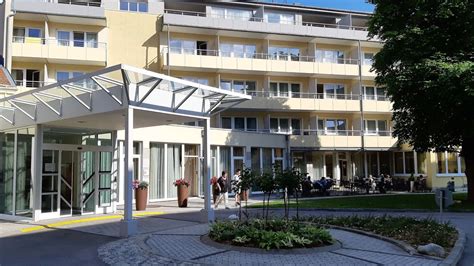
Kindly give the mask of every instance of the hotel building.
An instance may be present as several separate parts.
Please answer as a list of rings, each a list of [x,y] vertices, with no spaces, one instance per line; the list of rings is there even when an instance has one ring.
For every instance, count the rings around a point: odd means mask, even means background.
[[[121,0],[84,1],[60,0],[13,0],[3,4],[2,34],[4,63],[17,86],[6,85],[0,90],[6,95],[25,92],[74,78],[109,67],[122,64],[249,96],[251,100],[235,105],[217,106],[210,119],[211,171],[214,177],[224,170],[230,173],[245,166],[261,172],[275,165],[297,168],[314,178],[329,177],[336,179],[336,187],[342,187],[357,176],[388,174],[394,177],[408,178],[410,174],[426,176],[429,188],[444,187],[453,176],[459,188],[466,183],[464,161],[455,153],[416,153],[392,137],[391,104],[383,87],[374,86],[375,75],[371,70],[372,58],[384,44],[376,38],[369,39],[366,26],[370,13],[258,2],[200,2]],[[109,212],[124,202],[123,177],[124,130],[100,127],[101,121],[79,120],[69,124],[51,122],[41,125],[41,134],[36,133],[38,126],[1,126],[9,121],[6,106],[0,116],[0,214],[40,219],[70,215],[74,213]],[[150,202],[177,197],[173,181],[183,177],[192,180],[191,196],[200,196],[204,194],[203,169],[202,121],[185,122],[138,128],[134,131],[133,164],[135,178],[150,181],[149,198]],[[41,142],[41,169],[33,169],[35,142]],[[80,85],[88,87],[89,80]]]

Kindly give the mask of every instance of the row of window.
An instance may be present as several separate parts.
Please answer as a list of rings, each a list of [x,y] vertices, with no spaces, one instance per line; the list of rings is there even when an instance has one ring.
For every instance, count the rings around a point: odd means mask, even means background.
[[[348,125],[346,119],[326,118],[326,119],[317,119],[317,130],[318,134],[337,135],[348,135]],[[255,117],[221,117],[221,128],[230,129],[254,132],[258,130],[258,119]],[[279,133],[288,133],[290,132],[295,135],[301,135],[302,125],[301,119],[297,118],[270,118],[270,132]],[[390,136],[390,132],[388,130],[388,120],[364,120],[365,130],[365,134],[370,135]]]
[[[418,153],[409,151],[411,152],[394,152],[394,158],[395,174],[427,174],[426,163],[426,153]],[[460,175],[464,174],[466,169],[464,159],[457,153],[439,152],[441,153],[437,153],[437,174],[442,175]]]
[[[268,47],[268,54],[267,56],[257,53],[257,46],[254,44],[221,43],[219,43],[219,52],[208,50],[208,45],[206,41],[200,41],[176,39],[170,39],[170,52],[179,54],[204,55],[210,55],[215,56],[219,55],[224,57],[247,58],[265,58],[277,60],[294,61],[312,61],[324,63],[337,63],[342,64],[346,62],[346,55],[344,51],[334,50],[327,50],[317,49],[314,57],[310,56],[302,56],[300,48],[290,47],[272,46]],[[372,64],[374,53],[366,52],[363,55],[363,64],[370,65]],[[349,62],[356,62],[356,60],[349,60]]]
[[[56,34],[57,41],[57,45],[62,46],[86,47],[91,48],[98,48],[98,33],[94,32],[70,31],[58,30]],[[38,28],[15,27],[13,30],[13,42],[18,43],[35,43],[44,44],[46,43],[43,38],[42,29]]]
[[[148,12],[148,2],[142,1],[140,1],[120,0],[119,5],[119,9],[123,11],[128,11],[145,13]]]

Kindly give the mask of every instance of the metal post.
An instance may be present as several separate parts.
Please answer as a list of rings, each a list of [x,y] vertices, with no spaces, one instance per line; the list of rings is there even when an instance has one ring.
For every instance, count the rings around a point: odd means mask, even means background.
[[[32,167],[33,195],[32,194],[33,200],[33,220],[37,222],[40,218],[41,212],[41,201],[42,199],[41,194],[42,172],[42,162],[43,154],[42,156],[43,133],[43,125],[37,123],[35,130],[35,135],[33,147],[32,157]]]
[[[359,39],[358,44],[358,58],[359,82],[359,98],[360,106],[361,120],[360,124],[361,128],[361,150],[364,156],[364,163],[363,165],[365,177],[369,176],[368,175],[368,171],[366,163],[365,141],[364,134],[364,115],[363,102],[362,81],[362,60],[361,43]]]
[[[210,138],[209,133],[210,135],[210,119],[204,119],[204,127],[202,136],[203,140],[203,158],[204,156],[203,164],[204,172],[203,170],[204,177],[203,175],[204,191],[204,206],[202,218],[203,222],[213,222],[215,219],[214,209],[211,208],[211,197],[212,199],[210,182],[211,178],[211,155]]]
[[[133,179],[133,129],[134,113],[132,108],[127,107],[125,117],[125,152],[124,175],[124,193],[125,197],[124,206],[124,219],[121,224],[120,233],[121,237],[126,237],[131,236],[137,234],[137,221],[133,220],[132,213],[133,203],[132,205],[133,197],[132,183]]]

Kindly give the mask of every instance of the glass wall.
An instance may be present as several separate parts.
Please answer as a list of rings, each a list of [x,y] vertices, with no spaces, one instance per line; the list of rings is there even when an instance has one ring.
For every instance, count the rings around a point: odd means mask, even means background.
[[[14,152],[15,136],[14,131],[10,133],[0,133],[0,155],[1,153],[0,162],[0,213],[5,214],[13,214],[13,198],[14,168]]]
[[[167,172],[168,170],[167,177],[167,198],[173,198],[177,197],[177,190],[174,186],[173,182],[178,179],[182,178],[181,174],[182,172],[182,159],[181,144],[168,144],[167,153]]]
[[[150,195],[150,199],[158,199],[165,198],[165,180],[164,171],[165,167],[164,162],[164,157],[165,153],[164,144],[158,143],[150,143],[150,174],[149,179],[150,177],[149,183],[150,187],[149,190]]]
[[[29,129],[23,129],[18,131],[17,140],[17,149],[16,182],[16,196],[15,200],[16,202],[15,207],[16,215],[32,217],[32,199],[30,198],[32,194],[32,174],[31,170],[32,158],[32,150],[33,140],[35,135],[35,131],[34,127]]]

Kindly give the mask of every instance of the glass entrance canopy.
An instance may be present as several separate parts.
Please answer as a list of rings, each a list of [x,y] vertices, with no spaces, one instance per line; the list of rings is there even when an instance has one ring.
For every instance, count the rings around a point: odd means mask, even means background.
[[[147,111],[161,114],[150,120],[151,117],[138,118],[135,127],[142,127],[165,124],[178,123],[208,118],[213,114],[219,112],[250,99],[250,96],[184,80],[125,65],[116,65],[92,73],[0,99],[0,131],[40,124],[50,123],[62,126],[77,126],[90,122],[87,126],[95,128],[98,126],[109,129],[123,129],[123,122],[120,116],[114,118],[114,112],[130,107],[140,111]],[[93,115],[98,118],[90,121],[74,118],[87,117]]]

